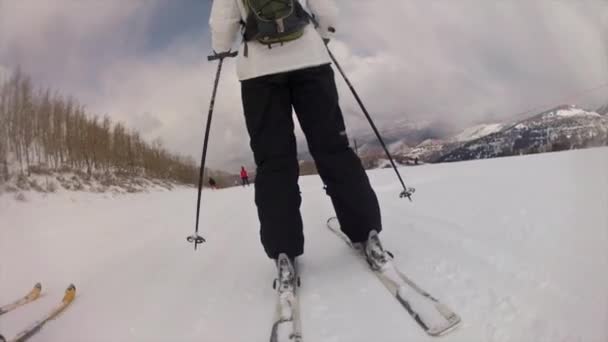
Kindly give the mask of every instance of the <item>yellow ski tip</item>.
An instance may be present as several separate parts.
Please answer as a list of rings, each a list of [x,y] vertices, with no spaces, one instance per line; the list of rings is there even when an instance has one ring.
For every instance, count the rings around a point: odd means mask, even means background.
[[[62,301],[65,303],[69,303],[69,302],[73,301],[74,298],[76,294],[76,287],[72,284],[70,284],[66,290],[65,293],[64,297]]]
[[[32,301],[38,298],[39,297],[42,290],[42,286],[41,283],[36,283],[30,292],[26,297],[29,300],[27,301]]]

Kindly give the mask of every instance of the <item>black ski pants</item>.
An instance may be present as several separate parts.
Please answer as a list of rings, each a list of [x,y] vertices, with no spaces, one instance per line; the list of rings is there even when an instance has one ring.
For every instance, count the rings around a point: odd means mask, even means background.
[[[293,109],[307,140],[308,147],[332,202],[343,231],[354,242],[366,241],[370,230],[381,230],[380,210],[377,198],[359,159],[349,146],[332,68],[328,64],[320,66],[250,79],[241,82],[242,98],[251,147],[257,167],[255,187],[255,201],[261,226],[260,231],[261,240],[268,257],[276,259],[281,252],[292,258],[302,255],[304,248],[303,222],[300,212],[301,194],[298,184],[299,168],[294,130]]]

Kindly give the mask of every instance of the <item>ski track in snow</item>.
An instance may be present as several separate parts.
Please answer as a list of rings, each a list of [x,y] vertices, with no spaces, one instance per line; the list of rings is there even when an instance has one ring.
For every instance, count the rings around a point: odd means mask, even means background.
[[[201,233],[208,241],[196,252],[184,239],[193,231],[196,195],[195,189],[118,196],[64,192],[46,196],[27,192],[28,202],[17,202],[10,196],[0,196],[0,306],[26,293],[37,280],[43,283],[43,295],[38,301],[0,317],[0,332],[9,338],[60,300],[66,286],[73,281],[79,292],[73,305],[56,320],[49,323],[31,341],[268,341],[276,299],[272,286],[274,266],[265,256],[259,242],[257,216],[253,200],[253,187],[204,192]],[[398,198],[400,187],[391,170],[373,170],[369,175],[380,200],[383,216],[385,246],[395,254],[397,264],[411,278],[462,316],[462,326],[440,340],[448,341],[565,341],[605,342],[608,336],[608,148],[405,168],[401,169],[408,183],[417,188],[413,203]],[[299,263],[302,280],[300,299],[304,342],[433,341],[419,327],[350,249],[324,227],[333,210],[318,178],[313,176],[301,178],[306,240],[305,254]]]

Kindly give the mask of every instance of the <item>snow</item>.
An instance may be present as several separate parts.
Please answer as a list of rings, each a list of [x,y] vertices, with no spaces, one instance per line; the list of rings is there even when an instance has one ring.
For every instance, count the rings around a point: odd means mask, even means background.
[[[396,141],[388,146],[388,149],[392,156],[393,155],[406,154],[412,149],[403,141]]]
[[[442,140],[436,139],[427,139],[425,140],[416,147],[430,147],[442,145]]]
[[[268,341],[276,299],[272,286],[275,266],[264,256],[259,240],[253,187],[204,192],[201,233],[208,241],[195,252],[184,238],[192,233],[196,198],[194,189],[121,195],[62,192],[49,195],[27,193],[28,202],[15,201],[11,196],[0,196],[0,303],[6,303],[26,293],[37,280],[43,283],[43,295],[39,300],[0,318],[0,332],[10,337],[60,299],[67,284],[74,281],[79,291],[72,307],[38,333],[31,341],[228,341]],[[608,338],[608,148],[595,149],[408,168],[402,168],[407,184],[417,188],[413,203],[399,198],[399,184],[390,168],[369,173],[382,205],[384,229],[381,235],[387,248],[395,254],[397,264],[411,278],[462,316],[463,325],[442,339],[449,342],[566,341],[605,342]],[[325,220],[334,214],[318,177],[302,177],[303,211],[306,227],[306,252],[299,262],[302,278],[300,298],[304,342],[415,341],[437,341],[427,337],[378,280],[351,253],[348,247],[325,228]]]
[[[390,160],[382,158],[380,159],[378,159],[378,160],[375,165],[376,165],[376,169],[387,168],[392,168],[392,164],[391,164]],[[393,160],[394,161],[396,166],[398,167],[405,166],[397,161]]]
[[[520,130],[525,129],[529,128],[528,127],[528,126],[522,123],[520,123],[516,125],[515,128],[516,129]]]
[[[593,112],[589,112],[582,109],[576,108],[569,108],[571,109],[567,109],[559,110],[554,114],[561,117],[567,117],[586,116],[601,117],[601,115],[597,113]]]
[[[498,132],[503,129],[504,125],[502,124],[483,124],[471,127],[469,127],[453,138],[456,141],[463,142],[478,139],[487,135]]]
[[[385,168],[392,167],[392,165],[388,159],[379,159],[376,165],[377,165],[377,168]]]

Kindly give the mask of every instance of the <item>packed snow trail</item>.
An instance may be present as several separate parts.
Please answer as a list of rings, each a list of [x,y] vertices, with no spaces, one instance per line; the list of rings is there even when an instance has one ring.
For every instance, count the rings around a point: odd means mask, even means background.
[[[608,148],[405,168],[406,181],[417,189],[413,203],[398,198],[400,187],[391,170],[371,171],[370,176],[381,203],[385,231],[381,234],[385,247],[395,254],[395,263],[414,280],[459,313],[463,320],[459,329],[440,339],[447,341],[568,341],[603,342],[608,340],[608,179]],[[62,293],[67,282],[78,284],[78,299],[58,319],[47,325],[30,341],[232,341],[267,341],[277,298],[271,284],[276,272],[273,263],[267,260],[259,243],[257,217],[253,199],[253,187],[204,192],[201,233],[207,240],[196,253],[184,238],[192,232],[196,189],[117,196],[65,192],[45,196],[27,193],[28,202],[15,201],[10,193],[0,196],[0,303],[9,303],[38,281],[45,284],[45,293]],[[305,254],[298,263],[303,285],[299,290],[303,334],[305,342],[437,341],[423,332],[371,273],[364,270],[345,244],[325,229],[325,222],[334,212],[317,176],[301,178],[306,239]],[[56,296],[44,295],[32,303],[0,317],[0,333],[11,337],[56,304]]]

